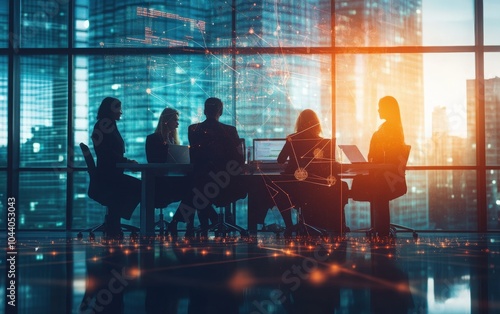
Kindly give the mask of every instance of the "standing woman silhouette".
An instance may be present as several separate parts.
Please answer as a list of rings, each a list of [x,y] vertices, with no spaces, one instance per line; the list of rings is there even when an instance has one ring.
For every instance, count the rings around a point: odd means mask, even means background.
[[[378,107],[379,117],[385,121],[372,136],[368,156],[368,161],[372,163],[389,164],[394,164],[396,168],[401,162],[401,153],[404,149],[405,144],[404,135],[401,119],[399,105],[396,99],[391,96],[385,96],[379,100]],[[372,220],[375,230],[380,237],[384,237],[389,236],[390,230],[390,211],[389,206],[390,196],[387,184],[377,184],[377,182],[371,182],[374,189],[370,203]],[[376,180],[384,180],[384,175],[375,175]]]

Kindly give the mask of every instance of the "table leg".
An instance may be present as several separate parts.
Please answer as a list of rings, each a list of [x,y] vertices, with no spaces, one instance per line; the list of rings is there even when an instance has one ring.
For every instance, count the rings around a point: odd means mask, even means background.
[[[141,234],[148,237],[155,236],[155,232],[154,227],[155,224],[154,219],[154,210],[155,188],[155,176],[147,171],[143,171],[141,176],[142,186],[141,210],[140,215],[140,228]]]

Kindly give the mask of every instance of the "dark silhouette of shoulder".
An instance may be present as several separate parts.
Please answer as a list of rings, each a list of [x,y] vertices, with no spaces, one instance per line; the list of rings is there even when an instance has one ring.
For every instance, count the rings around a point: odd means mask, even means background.
[[[167,161],[169,145],[162,140],[160,133],[152,133],[146,137],[146,156],[148,163],[163,163]]]
[[[239,164],[243,164],[243,155],[238,151],[238,147],[240,140],[236,128],[233,126],[229,125],[213,120],[206,120],[203,122],[191,125],[188,127],[188,134],[190,146],[191,158],[192,163],[197,164],[213,163],[215,164],[222,165],[231,160],[236,160]]]

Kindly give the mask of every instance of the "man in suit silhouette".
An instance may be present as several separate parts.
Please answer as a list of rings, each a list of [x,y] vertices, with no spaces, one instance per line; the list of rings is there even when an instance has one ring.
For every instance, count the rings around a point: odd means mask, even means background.
[[[236,127],[219,122],[220,117],[223,111],[223,104],[220,99],[212,97],[206,100],[204,106],[205,121],[188,126],[188,137],[190,145],[190,156],[194,169],[194,190],[193,205],[198,211],[198,215],[202,229],[206,227],[209,218],[213,224],[217,219],[217,215],[211,204],[227,204],[232,201],[245,197],[246,193],[239,183],[238,176],[242,171],[242,167],[244,163],[244,154],[241,150],[240,140]]]

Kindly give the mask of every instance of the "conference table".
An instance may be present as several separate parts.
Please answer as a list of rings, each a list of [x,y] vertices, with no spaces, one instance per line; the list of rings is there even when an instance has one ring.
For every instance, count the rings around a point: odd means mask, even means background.
[[[193,164],[159,163],[121,163],[116,166],[132,172],[140,172],[142,185],[140,209],[140,232],[142,236],[151,237],[155,236],[155,220],[154,216],[155,210],[155,191],[156,177],[163,176],[173,177],[178,176],[190,176],[193,172]],[[248,223],[248,232],[252,235],[257,233],[257,224],[263,220],[262,215],[267,214],[267,209],[271,208],[275,205],[265,196],[269,194],[265,180],[273,180],[279,177],[284,169],[284,165],[272,164],[268,165],[262,164],[246,164],[241,174],[244,183],[248,187],[248,209],[247,213]],[[373,164],[362,163],[364,164],[338,164],[337,169],[337,177],[344,178],[352,178],[357,174],[368,173],[370,169],[375,169]],[[375,167],[379,168],[382,166],[378,165]]]
[[[142,189],[141,190],[140,215],[140,232],[142,236],[150,237],[155,235],[155,221],[154,217],[155,209],[155,193],[156,177],[165,176],[173,177],[176,176],[189,176],[192,172],[193,166],[190,164],[162,163],[149,163],[145,164],[139,163],[119,163],[116,167],[123,168],[128,171],[136,172],[140,172],[141,176]]]

